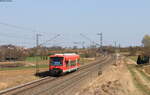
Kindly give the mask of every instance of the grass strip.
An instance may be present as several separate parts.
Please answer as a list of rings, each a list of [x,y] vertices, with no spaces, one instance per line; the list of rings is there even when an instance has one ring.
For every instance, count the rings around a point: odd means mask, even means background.
[[[9,68],[11,67],[7,68],[9,67],[4,68],[0,68],[0,71],[13,70],[18,70],[31,69],[35,69],[37,67],[35,66],[21,66],[19,67],[13,67]],[[93,61],[95,60],[90,60],[82,58],[80,59],[80,63],[88,63]],[[40,59],[40,57],[28,57],[28,60],[26,61],[31,61],[32,62],[36,61],[35,58],[38,58],[39,59],[38,62]],[[48,68],[48,64],[41,64],[40,63],[39,68]]]
[[[146,79],[150,81],[150,76],[146,75],[142,70],[141,68],[137,68],[137,71]]]
[[[134,61],[136,62],[137,60],[137,56],[130,56],[129,58]]]
[[[12,68],[14,67],[10,68],[0,68],[0,71],[11,70],[18,70],[31,69],[35,69],[37,67],[35,66],[26,66],[28,67],[24,66],[20,66],[22,67],[18,67]],[[48,68],[48,65],[46,64],[41,64],[43,65],[39,65],[39,68]]]
[[[127,66],[129,71],[130,71],[131,74],[133,79],[133,82],[138,89],[143,92],[144,95],[150,95],[150,89],[148,88],[149,87],[143,84],[142,83],[136,74],[136,72],[134,70],[137,68],[136,65],[132,64],[128,64]]]

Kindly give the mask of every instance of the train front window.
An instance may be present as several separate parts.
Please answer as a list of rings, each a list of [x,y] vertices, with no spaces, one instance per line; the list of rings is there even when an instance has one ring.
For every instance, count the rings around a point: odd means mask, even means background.
[[[51,60],[50,63],[52,66],[61,66],[63,63],[63,57],[51,57],[50,60]]]

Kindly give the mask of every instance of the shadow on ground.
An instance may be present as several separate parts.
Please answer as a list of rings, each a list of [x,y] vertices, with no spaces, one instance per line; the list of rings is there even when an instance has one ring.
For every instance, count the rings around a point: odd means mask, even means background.
[[[35,76],[43,78],[49,76],[51,76],[49,71],[43,71],[45,72],[40,72],[36,74],[35,75]]]
[[[53,77],[60,77],[66,75],[68,75],[75,72],[75,71],[70,72],[66,73],[64,73],[56,75],[50,74],[50,72],[48,71],[43,71],[45,72],[40,72],[34,75],[41,78],[42,78],[50,76]]]

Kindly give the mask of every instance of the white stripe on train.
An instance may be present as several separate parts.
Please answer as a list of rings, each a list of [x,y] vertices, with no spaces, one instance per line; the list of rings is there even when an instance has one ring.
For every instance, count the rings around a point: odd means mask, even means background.
[[[63,73],[70,72],[78,69],[78,67],[76,67],[71,69],[65,70],[63,70]]]

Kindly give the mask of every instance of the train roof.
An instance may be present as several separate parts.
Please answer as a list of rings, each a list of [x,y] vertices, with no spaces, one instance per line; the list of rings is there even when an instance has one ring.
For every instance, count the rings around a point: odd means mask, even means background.
[[[75,53],[65,53],[63,54],[56,54],[49,56],[52,57],[64,57],[66,59],[71,59],[74,58],[72,59],[76,58],[74,59],[79,58],[79,55]]]
[[[63,54],[54,54],[56,55],[60,55],[67,56],[78,55],[75,53],[65,53]]]

